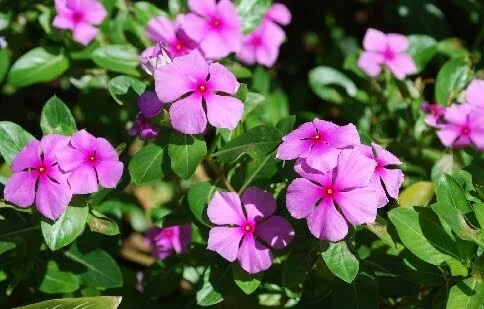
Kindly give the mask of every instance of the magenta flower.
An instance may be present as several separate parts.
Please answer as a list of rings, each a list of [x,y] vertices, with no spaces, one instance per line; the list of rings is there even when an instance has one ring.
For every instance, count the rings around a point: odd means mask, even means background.
[[[299,172],[303,178],[297,178],[290,184],[287,190],[286,201],[287,208],[292,216],[297,219],[307,218],[308,227],[314,236],[323,240],[338,241],[344,238],[348,232],[348,226],[347,221],[354,226],[374,222],[376,217],[378,204],[378,197],[372,186],[368,185],[374,173],[376,162],[362,155],[358,150],[348,149],[340,152],[337,166],[334,170],[324,173],[313,170],[309,173]],[[341,210],[342,214],[337,210],[336,205]]]
[[[171,22],[168,18],[161,16],[150,19],[147,26],[147,35],[150,40],[154,42],[161,42],[173,56],[177,57],[184,55],[197,48],[198,44],[187,36],[181,26],[181,22],[184,16],[181,13],[177,18],[175,22]]]
[[[375,162],[376,166],[375,170],[370,182],[370,186],[372,186],[376,192],[379,200],[378,207],[382,207],[388,204],[389,200],[387,194],[394,199],[398,200],[399,191],[404,180],[404,174],[397,166],[403,163],[394,155],[377,144],[372,144],[372,147],[365,145],[361,145],[357,146],[361,153]]]
[[[138,99],[137,103],[140,110],[132,126],[128,131],[131,136],[138,135],[140,139],[152,139],[156,138],[159,134],[159,129],[148,120],[155,117],[162,111],[163,104],[157,97],[156,93],[149,91],[145,91]]]
[[[445,107],[438,104],[431,104],[426,101],[422,103],[421,107],[422,111],[426,114],[425,121],[427,125],[435,128],[439,128],[443,126],[444,122],[444,117],[446,109]]]
[[[442,143],[447,147],[460,148],[474,144],[479,149],[484,150],[484,112],[470,104],[453,104],[447,108],[444,118],[447,123],[441,127],[437,134]]]
[[[188,14],[183,18],[182,27],[190,38],[199,43],[199,47],[204,55],[208,59],[219,59],[228,55],[232,52],[237,52],[240,48],[242,39],[241,22],[234,5],[230,0],[221,0],[217,4],[215,0],[188,0],[188,6],[193,13]]]
[[[270,21],[276,24],[283,25],[288,25],[291,21],[292,18],[291,13],[287,7],[283,4],[279,3],[274,3],[270,8],[266,14],[264,18],[265,21]]]
[[[311,122],[304,123],[296,129],[287,135],[283,137],[283,142],[279,147],[277,153],[277,158],[283,160],[291,160],[299,158],[304,159],[309,166],[322,172],[326,172],[332,169],[336,166],[339,155],[342,149],[353,145],[360,144],[360,139],[356,128],[352,123],[344,126],[339,126],[331,122],[316,119]]]
[[[69,142],[67,137],[55,134],[51,134],[42,138],[40,142],[37,140],[30,141],[16,156],[12,162],[11,167],[13,174],[8,180],[4,190],[4,196],[5,200],[21,207],[28,207],[34,203],[41,214],[46,217],[55,220],[61,216],[71,200],[72,194],[65,177],[59,169],[55,155]]]
[[[416,73],[417,69],[413,59],[407,52],[409,45],[408,39],[404,36],[400,34],[396,34],[392,33],[386,34],[378,30],[369,28],[366,33],[363,42],[363,46],[365,50],[360,56],[358,63],[358,67],[370,76],[374,77],[379,75],[384,64],[399,80],[403,79],[408,75]]]
[[[219,63],[212,63],[208,65],[201,55],[193,53],[188,55],[175,58],[173,63],[163,67],[155,72],[155,87],[157,95],[162,102],[174,102],[171,106],[169,112],[172,125],[177,130],[186,134],[198,134],[204,131],[208,122],[214,126],[220,128],[234,129],[242,117],[244,106],[242,102],[236,98],[224,94],[234,95],[238,91],[239,84],[233,74]],[[204,100],[207,112],[205,113],[202,103]]]
[[[151,47],[146,48],[141,54],[139,58],[142,67],[148,75],[153,75],[155,70],[164,66],[172,62],[173,57],[169,51],[160,43],[158,43]]]
[[[64,172],[68,172],[68,182],[71,188],[72,193],[77,194],[84,194],[93,193],[98,191],[98,183],[105,188],[115,188],[121,178],[123,170],[123,165],[119,160],[117,152],[105,138],[96,138],[85,130],[79,130],[71,138],[69,144],[61,149],[57,153],[57,159],[60,167]]]
[[[466,101],[470,104],[477,107],[484,108],[484,80],[479,80],[477,79],[472,81],[469,85],[466,90]]]
[[[57,13],[53,21],[53,26],[60,29],[67,29],[72,30],[74,40],[84,45],[87,45],[96,37],[98,30],[95,26],[101,24],[107,14],[106,10],[100,2],[96,0],[55,0],[55,5]]]
[[[146,234],[146,239],[148,243],[152,246],[152,255],[156,258],[162,260],[166,258],[170,255],[174,253],[180,254],[186,252],[187,249],[191,242],[191,227],[188,223],[187,225],[173,226],[162,228],[154,227],[149,230]]]
[[[273,214],[276,210],[276,202],[270,193],[256,187],[249,187],[244,192],[240,199],[236,192],[216,192],[209,204],[207,211],[210,221],[217,225],[209,231],[208,249],[216,252],[228,261],[233,262],[237,259],[244,270],[252,274],[268,269],[272,265],[273,256],[268,246],[278,250],[287,246],[292,240],[295,234],[291,225],[283,218]],[[241,208],[243,203],[245,211]]]

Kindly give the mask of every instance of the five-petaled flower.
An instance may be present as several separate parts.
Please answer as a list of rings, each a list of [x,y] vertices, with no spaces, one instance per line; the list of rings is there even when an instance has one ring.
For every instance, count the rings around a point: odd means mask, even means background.
[[[187,36],[181,26],[184,15],[180,13],[177,17],[175,22],[170,21],[167,17],[161,16],[150,19],[147,26],[147,35],[150,40],[154,42],[161,42],[168,50],[172,55],[176,57],[184,55],[190,52],[198,47],[198,44]]]
[[[207,248],[218,253],[228,261],[233,262],[237,259],[244,270],[252,274],[268,269],[272,265],[273,256],[269,247],[276,249],[281,249],[287,246],[292,240],[295,233],[291,225],[283,218],[273,214],[276,210],[276,202],[271,194],[257,187],[249,187],[243,193],[240,199],[236,192],[216,192],[209,204],[207,211],[210,221],[217,225],[210,230]],[[240,205],[243,204],[245,212]]]
[[[152,255],[156,258],[162,260],[166,258],[170,255],[174,253],[180,254],[186,251],[191,242],[191,226],[188,224],[185,225],[173,226],[161,228],[155,227],[151,228],[146,234],[146,241],[151,245],[152,249]]]

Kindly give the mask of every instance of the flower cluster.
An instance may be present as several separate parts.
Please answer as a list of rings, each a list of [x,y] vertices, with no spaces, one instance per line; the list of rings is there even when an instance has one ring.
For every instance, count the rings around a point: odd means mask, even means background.
[[[152,255],[156,258],[162,260],[166,258],[170,255],[174,253],[180,254],[186,251],[191,242],[191,227],[188,223],[187,225],[173,226],[162,228],[154,227],[149,230],[146,234],[146,240],[148,244],[152,247]]]
[[[123,170],[123,165],[119,160],[118,154],[105,138],[95,138],[85,130],[77,131],[72,137],[55,134],[44,136],[40,141],[36,140],[30,141],[15,157],[11,166],[13,172],[4,189],[4,199],[21,207],[28,207],[34,203],[41,214],[48,218],[55,220],[61,216],[71,200],[73,194],[85,194],[97,192],[100,185],[105,188],[115,188],[121,178]]]
[[[299,128],[283,137],[283,143],[278,147],[277,158],[285,160],[296,159],[295,170],[300,177],[291,182],[287,189],[286,202],[287,208],[292,216],[297,219],[306,218],[310,230],[313,235],[323,240],[336,241],[343,239],[348,234],[348,224],[357,225],[371,223],[375,221],[378,208],[389,203],[388,195],[396,200],[404,177],[402,171],[396,167],[402,163],[394,155],[374,143],[372,146],[362,145],[357,131],[354,125],[339,126],[327,121],[316,119],[314,121],[302,124]]]

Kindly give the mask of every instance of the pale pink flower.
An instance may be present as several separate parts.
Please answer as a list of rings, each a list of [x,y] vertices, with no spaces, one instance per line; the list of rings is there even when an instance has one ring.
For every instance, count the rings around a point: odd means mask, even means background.
[[[173,226],[161,228],[155,227],[151,228],[146,234],[146,241],[151,245],[152,249],[152,255],[156,258],[162,260],[166,258],[173,253],[180,254],[184,253],[187,249],[191,242],[191,226],[188,224],[185,225]]]
[[[155,17],[148,22],[147,29],[147,35],[150,40],[154,42],[161,42],[174,57],[185,55],[198,47],[198,44],[187,36],[181,26],[184,15],[180,13],[177,17],[175,22],[170,21],[169,19],[163,16]]]
[[[171,53],[159,42],[153,46],[146,48],[141,54],[139,58],[142,67],[148,75],[153,75],[155,70],[164,66],[172,62],[173,57]]]
[[[483,108],[484,108],[484,80],[474,79],[469,85],[466,90],[466,102],[476,107]]]

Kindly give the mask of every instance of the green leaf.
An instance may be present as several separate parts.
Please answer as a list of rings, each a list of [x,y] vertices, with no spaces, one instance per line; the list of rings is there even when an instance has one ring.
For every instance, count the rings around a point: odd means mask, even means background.
[[[129,102],[129,99],[133,99],[141,95],[146,89],[146,85],[141,81],[133,77],[129,76],[118,76],[108,81],[108,88],[109,92],[113,98],[119,105],[123,105],[125,101]]]
[[[309,273],[313,267],[316,261],[316,256],[312,249],[307,251],[294,251],[290,253],[285,262],[282,273],[282,280],[283,286],[291,290],[296,290],[301,288]]]
[[[262,277],[263,275],[263,271],[253,275],[248,273],[240,267],[239,263],[232,263],[232,270],[234,279],[236,284],[240,287],[243,292],[247,294],[251,294],[260,286]]]
[[[145,26],[148,22],[151,19],[155,17],[162,16],[168,17],[166,13],[154,5],[148,2],[144,1],[139,1],[134,3],[134,13],[137,21],[138,21],[140,25]]]
[[[57,250],[73,242],[83,232],[87,219],[89,208],[85,199],[81,197],[76,197],[76,200],[73,200],[61,216],[57,220],[53,222],[48,219],[42,220],[41,225],[42,233],[48,247],[53,251]]]
[[[393,248],[396,248],[396,245],[393,239],[388,230],[388,222],[378,215],[377,216],[375,222],[370,224],[365,224],[366,228],[372,232],[388,245]]]
[[[433,198],[434,194],[434,186],[432,182],[423,181],[419,181],[411,185],[399,194],[399,204],[403,207],[423,206],[427,206]]]
[[[64,309],[80,308],[99,309],[116,309],[121,302],[122,298],[121,296],[100,296],[96,297],[70,298],[68,298],[49,300],[38,303],[20,307],[16,309],[43,309],[47,308]]]
[[[77,277],[73,273],[69,272],[65,272],[60,270],[57,264],[54,260],[49,260],[47,266],[47,270],[41,283],[39,289],[40,291],[45,293],[52,294],[66,293],[73,292],[79,289],[79,282]]]
[[[183,179],[187,180],[194,174],[199,164],[207,153],[207,148],[202,136],[196,135],[186,135],[175,131],[170,134],[168,149],[168,153],[171,159],[171,167],[176,174]]]
[[[343,88],[347,96],[354,97],[358,94],[358,89],[352,80],[342,73],[332,68],[320,66],[313,69],[309,72],[309,83],[311,88],[315,94],[324,100],[335,103],[343,103],[345,100],[344,96],[339,93],[337,89],[333,87],[335,85]]]
[[[333,288],[332,299],[332,308],[345,309],[361,309],[378,308],[378,285],[376,280],[367,275],[361,275],[356,278],[356,280],[350,284],[345,283],[341,281],[336,282]]]
[[[241,102],[245,102],[247,98],[248,94],[248,88],[247,84],[243,83],[241,83],[235,95],[235,97],[241,101]]]
[[[213,154],[219,161],[226,163],[232,162],[238,159],[243,154],[247,154],[255,159],[262,159],[276,148],[279,144],[281,142],[282,136],[279,130],[273,126],[263,125],[254,128],[239,136],[233,139],[223,146],[221,150]]]
[[[464,56],[459,58],[455,58],[450,60],[445,63],[437,74],[435,90],[435,98],[437,103],[441,105],[447,106],[457,98],[459,94],[464,88],[472,77],[473,73],[470,67],[470,60]]]
[[[484,230],[484,203],[476,203],[474,206],[474,208],[475,214],[481,228],[482,229]]]
[[[10,70],[8,77],[8,84],[17,88],[24,87],[32,84],[54,80],[65,72],[69,67],[69,62],[63,53],[59,53],[53,54],[41,47],[37,47],[28,52],[15,61]]]
[[[230,62],[228,63],[223,65],[238,79],[243,79],[250,78],[252,75],[252,71],[248,68],[244,66],[237,62]]]
[[[136,153],[129,163],[128,168],[132,181],[137,185],[142,185],[161,178],[163,177],[163,173],[162,166],[164,149],[161,147],[153,143],[150,143]]]
[[[433,38],[429,36],[425,35],[409,35],[408,38],[410,46],[408,52],[412,57],[416,65],[418,73],[422,71],[430,60],[434,57],[437,52],[437,41]]]
[[[236,0],[235,3],[237,7],[237,12],[239,16],[242,21],[242,29],[244,34],[248,34],[252,32],[261,22],[271,5],[271,0]]]
[[[459,38],[454,38],[456,37],[452,38],[449,38],[442,40],[438,43],[438,52],[447,56],[451,58],[455,58],[468,56],[470,54],[468,50],[467,51],[464,45],[465,43]]]
[[[244,109],[244,117],[251,113],[253,111],[259,106],[266,101],[266,99],[263,95],[253,92],[248,92],[246,96],[245,100],[243,100],[245,108]]]
[[[0,255],[6,252],[15,248],[16,246],[16,244],[12,242],[2,241],[0,241]]]
[[[460,281],[450,289],[447,305],[447,309],[477,309],[482,308],[482,304],[484,303],[484,282],[476,280],[474,277],[471,277]]]
[[[0,49],[0,83],[2,82],[6,75],[8,71],[10,63],[10,58],[8,54],[6,49]]]
[[[0,121],[0,153],[7,163],[10,164],[15,156],[25,147],[28,142],[35,139],[33,136],[18,125],[14,123],[6,121]]]
[[[443,229],[433,221],[429,220],[417,212],[415,208],[406,208],[400,207],[390,211],[388,214],[390,220],[395,226],[399,236],[404,245],[415,255],[428,263],[435,265],[439,265],[452,257],[460,259],[456,246]]]
[[[205,270],[203,278],[203,285],[201,289],[197,291],[196,296],[197,304],[201,306],[211,306],[219,303],[223,301],[223,297],[221,293],[215,289],[211,282],[211,273],[212,271],[211,266]]]
[[[210,182],[202,182],[204,183],[199,183],[192,186],[190,188],[187,195],[188,204],[190,209],[194,215],[200,222],[207,226],[212,226],[206,215],[206,208],[209,202],[217,190],[217,187]]]
[[[348,283],[353,282],[357,275],[359,270],[359,262],[357,258],[352,254],[347,245],[344,241],[335,243],[329,243],[329,248],[321,253],[321,257],[322,256],[326,264],[333,274],[344,281]]]
[[[77,129],[74,117],[72,115],[69,109],[62,100],[55,96],[54,96],[48,100],[44,106],[41,113],[41,118],[40,125],[44,134],[45,135],[49,134],[54,133],[65,135],[72,135]]]
[[[138,54],[137,50],[133,46],[127,45],[108,45],[97,48],[92,54],[92,59],[96,64],[105,69],[111,71],[129,75],[134,76],[141,76],[137,69],[138,63]]]
[[[436,192],[438,204],[443,204],[448,205],[464,213],[472,212],[472,208],[467,200],[466,196],[464,191],[460,185],[452,176],[448,175],[443,175],[440,179],[438,183]]]
[[[120,234],[119,228],[116,222],[99,212],[94,210],[92,210],[89,214],[87,218],[87,223],[91,231],[100,233],[105,235],[109,235],[111,236]]]
[[[296,116],[292,115],[290,115],[280,120],[276,125],[277,129],[279,129],[282,135],[285,135],[289,133],[293,130],[295,122],[296,122]]]
[[[479,240],[478,231],[473,229],[468,225],[462,212],[460,211],[451,204],[443,202],[439,202],[431,206],[432,208],[442,221],[448,224],[452,231],[458,235],[461,239],[475,241],[479,245],[484,246],[484,244]]]

